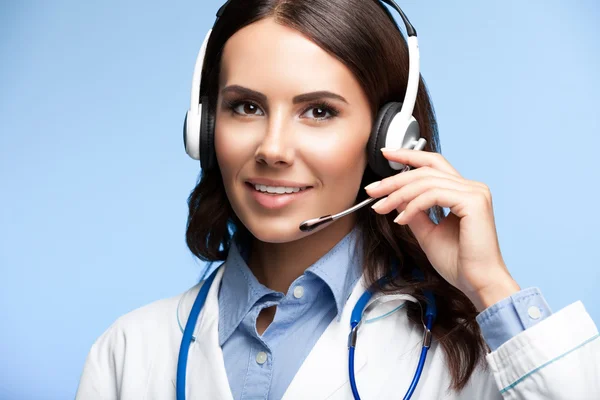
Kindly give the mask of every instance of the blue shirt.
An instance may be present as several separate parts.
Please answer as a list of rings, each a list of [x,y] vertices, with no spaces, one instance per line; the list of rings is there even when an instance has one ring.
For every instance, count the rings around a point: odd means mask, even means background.
[[[219,342],[223,351],[225,367],[233,397],[237,399],[280,399],[318,339],[333,319],[340,316],[345,303],[362,273],[362,250],[357,229],[354,229],[326,254],[292,283],[287,293],[276,292],[259,283],[247,265],[248,249],[233,240],[228,256],[219,294]],[[489,307],[476,317],[487,343],[493,351],[512,337],[552,314],[538,288],[527,288]],[[261,309],[277,305],[274,319],[261,336],[256,329],[256,321]]]
[[[340,316],[347,299],[362,273],[362,249],[357,244],[359,237],[355,229],[346,236],[291,284],[287,294],[274,291],[259,283],[248,267],[246,250],[234,241],[229,252],[219,294],[219,342],[223,351],[225,367],[233,397],[237,399],[280,399],[305,359],[321,335],[336,316]],[[257,334],[256,321],[261,309],[277,304],[277,310],[273,320],[262,335]]]

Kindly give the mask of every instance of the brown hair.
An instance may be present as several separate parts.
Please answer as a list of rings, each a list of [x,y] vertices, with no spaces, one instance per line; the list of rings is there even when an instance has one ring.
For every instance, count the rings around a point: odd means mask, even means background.
[[[310,1],[270,0],[234,0],[227,7],[215,25],[208,43],[203,71],[201,93],[209,96],[209,112],[215,113],[221,53],[227,40],[240,29],[263,18],[272,17],[277,22],[297,30],[346,65],[356,77],[368,98],[374,119],[379,108],[388,101],[403,101],[408,77],[408,52],[407,43],[388,10],[379,1],[351,0],[314,0]],[[466,296],[443,279],[432,266],[409,228],[393,223],[394,214],[380,215],[365,207],[357,212],[357,223],[363,238],[364,275],[369,284],[385,274],[391,274],[391,258],[399,260],[399,276],[383,291],[410,293],[424,303],[423,289],[432,289],[437,301],[437,316],[432,332],[435,340],[443,347],[452,380],[451,389],[458,390],[464,388],[475,369],[483,362],[487,348],[475,319],[478,310]],[[189,211],[186,240],[191,252],[202,260],[212,262],[226,259],[234,233],[247,234],[247,230],[236,216],[226,196],[219,167],[202,172],[199,182],[188,199]],[[422,77],[413,114],[419,123],[422,137],[427,139],[427,151],[440,152],[435,113]],[[411,321],[421,325],[420,308],[411,302],[408,306],[408,314]],[[360,187],[379,179],[367,166]],[[430,210],[430,218],[437,223],[444,218],[443,210],[437,206]],[[423,271],[424,281],[419,283],[412,278],[412,270],[416,267]],[[364,200],[367,194],[361,188],[356,201]]]

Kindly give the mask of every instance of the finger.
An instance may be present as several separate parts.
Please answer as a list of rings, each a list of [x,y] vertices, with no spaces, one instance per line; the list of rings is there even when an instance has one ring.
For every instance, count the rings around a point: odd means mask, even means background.
[[[484,188],[485,185],[478,182],[472,181],[426,166],[389,177],[377,182],[374,182],[364,188],[370,197],[379,198],[399,189],[412,181],[428,177],[437,177],[449,179],[454,181]]]
[[[392,149],[382,148],[381,150],[383,154],[388,160],[410,165],[415,168],[418,168],[427,166],[456,176],[460,176],[457,170],[439,153],[424,151],[416,151],[408,149],[398,148],[400,149]]]
[[[438,177],[428,176],[412,182],[391,193],[384,199],[377,202],[372,207],[377,213],[384,214],[388,213],[394,209],[397,209],[398,205],[402,203],[409,203],[419,196],[428,191],[437,188],[450,189],[463,192],[469,192],[477,189],[472,186],[459,181]]]
[[[441,188],[435,188],[429,190],[418,196],[408,203],[404,211],[398,217],[395,222],[402,224],[410,223],[413,218],[421,211],[425,211],[434,206],[447,207],[455,216],[461,218],[469,214],[468,206],[472,198],[479,195],[478,193],[458,191],[460,190]]]

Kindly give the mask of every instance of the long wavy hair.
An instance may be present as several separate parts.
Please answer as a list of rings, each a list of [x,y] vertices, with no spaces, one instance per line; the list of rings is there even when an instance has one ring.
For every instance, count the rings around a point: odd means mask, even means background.
[[[357,79],[368,98],[373,118],[382,105],[390,101],[403,101],[408,75],[408,46],[389,10],[377,0],[233,0],[216,23],[208,43],[202,75],[201,94],[209,97],[209,112],[215,113],[222,51],[227,40],[238,30],[263,18],[273,18],[276,22],[294,29],[307,37],[347,66]],[[424,289],[431,289],[436,296],[438,313],[432,332],[434,338],[443,348],[451,377],[451,389],[459,391],[464,388],[477,366],[487,367],[483,361],[488,348],[483,339],[475,317],[478,313],[474,305],[465,295],[442,278],[432,266],[410,229],[393,222],[394,215],[380,215],[365,207],[357,212],[357,224],[363,240],[363,270],[367,284],[375,282],[381,276],[391,274],[391,259],[399,261],[399,275],[382,291],[410,293],[425,305],[426,300],[420,292]],[[246,235],[248,231],[236,216],[226,195],[220,171],[218,166],[201,172],[198,183],[188,198],[189,212],[186,235],[186,241],[191,252],[201,260],[211,262],[226,260],[234,234]],[[440,147],[434,110],[422,77],[413,114],[419,123],[422,137],[427,139],[427,151],[440,152]],[[410,322],[421,325],[420,307],[411,302],[407,305]],[[428,212],[433,222],[438,223],[445,217],[442,208],[434,207]],[[368,166],[364,173],[361,187],[379,179]],[[424,281],[414,281],[411,270],[416,267],[423,271]],[[357,195],[357,203],[368,196],[362,188]]]

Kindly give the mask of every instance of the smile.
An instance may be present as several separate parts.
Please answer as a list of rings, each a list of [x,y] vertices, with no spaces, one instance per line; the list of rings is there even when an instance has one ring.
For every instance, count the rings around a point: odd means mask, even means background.
[[[295,201],[302,198],[311,191],[312,187],[310,186],[295,187],[291,186],[270,186],[259,184],[254,184],[246,182],[245,186],[256,203],[262,207],[271,210],[281,209],[289,205]]]
[[[296,193],[300,191],[304,190],[308,187],[293,187],[275,186],[271,186],[254,184],[255,190],[265,193],[276,194],[283,194]]]

